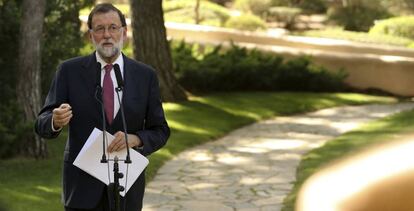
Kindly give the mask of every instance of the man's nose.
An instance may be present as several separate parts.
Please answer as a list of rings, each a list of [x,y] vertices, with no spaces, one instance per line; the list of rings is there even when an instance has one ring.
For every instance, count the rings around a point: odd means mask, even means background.
[[[105,28],[104,33],[104,38],[110,38],[111,37],[111,33],[110,33],[108,28]]]

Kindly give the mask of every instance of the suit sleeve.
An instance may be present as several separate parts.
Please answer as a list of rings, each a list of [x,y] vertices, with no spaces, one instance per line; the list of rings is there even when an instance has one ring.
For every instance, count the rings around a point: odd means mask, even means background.
[[[138,131],[137,134],[143,143],[143,147],[142,151],[145,156],[149,155],[159,149],[165,145],[170,135],[170,130],[165,117],[163,109],[161,100],[158,80],[155,72],[152,72],[150,79],[150,86],[148,98],[148,102],[144,128],[142,131]]]
[[[37,134],[43,138],[49,138],[47,139],[56,138],[60,133],[60,131],[52,131],[52,113],[53,109],[59,107],[59,105],[67,101],[67,86],[65,78],[62,69],[62,64],[58,69],[53,80],[47,96],[43,107],[39,113],[35,123],[35,130]]]

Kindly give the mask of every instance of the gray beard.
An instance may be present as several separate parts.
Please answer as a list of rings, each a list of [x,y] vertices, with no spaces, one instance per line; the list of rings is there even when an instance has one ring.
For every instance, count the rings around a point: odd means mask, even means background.
[[[93,37],[92,36],[92,41],[95,48],[99,55],[103,58],[112,58],[119,55],[120,52],[123,46],[123,36],[122,34],[118,43],[114,43],[114,46],[110,47],[104,47],[100,44],[97,44]],[[103,42],[104,42],[104,40],[100,41]]]

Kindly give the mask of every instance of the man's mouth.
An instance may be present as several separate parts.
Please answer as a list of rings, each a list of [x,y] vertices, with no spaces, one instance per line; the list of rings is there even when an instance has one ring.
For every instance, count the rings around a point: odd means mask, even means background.
[[[102,46],[105,47],[112,47],[113,45],[113,43],[103,43]]]

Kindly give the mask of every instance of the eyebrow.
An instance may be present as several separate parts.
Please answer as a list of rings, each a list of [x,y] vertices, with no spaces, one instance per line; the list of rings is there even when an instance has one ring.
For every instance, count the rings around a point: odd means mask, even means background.
[[[92,26],[93,28],[105,26],[110,26],[114,25],[118,26],[122,26],[122,24],[112,23],[108,25],[103,24],[99,24],[94,26],[92,23]]]

